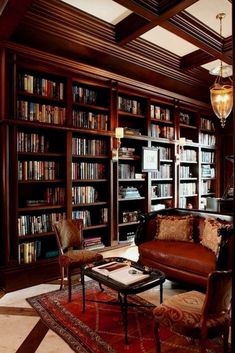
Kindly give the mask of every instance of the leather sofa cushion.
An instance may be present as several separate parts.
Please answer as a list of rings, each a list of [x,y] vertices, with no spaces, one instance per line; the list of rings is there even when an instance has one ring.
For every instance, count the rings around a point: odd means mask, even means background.
[[[154,262],[163,264],[173,268],[193,273],[207,276],[208,274],[216,269],[216,258],[214,253],[210,250],[200,244],[198,244],[187,242],[181,242],[162,240],[153,240],[140,245],[139,246],[139,251],[140,257],[148,258]]]

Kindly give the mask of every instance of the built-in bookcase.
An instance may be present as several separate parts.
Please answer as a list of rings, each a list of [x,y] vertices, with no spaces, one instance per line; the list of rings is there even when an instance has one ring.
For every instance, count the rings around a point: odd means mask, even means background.
[[[11,168],[16,171],[15,179],[18,186],[16,190],[17,201],[16,210],[16,229],[17,241],[13,249],[18,248],[18,264],[25,264],[35,263],[58,256],[58,251],[52,227],[53,222],[66,217],[66,168],[66,136],[65,132],[52,130],[52,126],[64,126],[66,123],[65,78],[45,73],[19,68],[16,74],[16,104],[15,119],[24,123],[16,126],[13,130],[12,143],[16,150],[16,158],[12,160],[17,164]],[[51,129],[46,129],[47,125]]]
[[[142,170],[142,148],[147,145],[147,142],[139,137],[131,136],[126,135],[122,140],[119,150],[119,156],[117,169],[118,177],[118,239],[119,243],[126,243],[133,242],[134,236],[138,222],[138,214],[147,212],[147,175]]]
[[[151,187],[150,194],[150,204],[151,210],[157,210],[163,207],[175,207],[175,186],[174,182],[175,178],[175,167],[174,163],[175,157],[175,147],[176,135],[175,122],[174,109],[172,105],[168,105],[153,101],[150,101],[150,123],[151,147],[158,150],[158,165],[156,170],[150,172],[150,183]]]
[[[199,137],[201,146],[200,151],[200,161],[199,165],[200,175],[200,179],[201,181],[199,186],[200,188],[200,195],[199,208],[205,208],[207,204],[207,197],[216,197],[216,145],[217,139],[215,131],[215,125],[211,118],[205,117],[200,117],[200,128]]]
[[[0,278],[3,287],[10,290],[57,278],[59,274],[58,251],[52,226],[55,221],[62,218],[75,219],[82,218],[84,222],[84,245],[87,249],[100,251],[104,248],[132,243],[139,222],[138,214],[165,207],[184,207],[203,208],[207,197],[218,197],[216,140],[217,134],[211,117],[188,103],[176,101],[169,96],[159,96],[156,92],[108,79],[92,73],[71,71],[67,68],[57,67],[43,59],[39,64],[36,57],[31,62],[22,56],[15,56],[13,62],[9,56],[8,68],[12,75],[11,87],[12,97],[8,110],[9,115],[4,118],[1,127],[1,136],[8,146],[1,149],[3,171],[7,167],[11,172],[2,197],[6,202],[7,209],[4,213],[4,236],[3,240],[4,256]],[[153,149],[157,154],[156,166],[151,170],[142,168],[144,151]],[[115,127],[123,127],[125,136],[118,141],[115,136]],[[19,275],[19,282],[14,281],[16,271]],[[5,179],[3,174],[2,186]]]
[[[198,147],[194,147],[190,145],[185,145],[180,151],[179,179],[180,180],[179,189],[179,207],[184,208],[190,207],[197,208],[198,202],[198,194],[199,190],[198,179]]]
[[[100,237],[99,247],[112,245],[108,234],[110,225],[110,176],[110,156],[109,158],[110,145],[108,137],[94,137],[94,135],[74,133],[72,139],[72,218],[75,219],[82,218],[84,222],[84,238],[93,238],[95,232],[95,238]]]

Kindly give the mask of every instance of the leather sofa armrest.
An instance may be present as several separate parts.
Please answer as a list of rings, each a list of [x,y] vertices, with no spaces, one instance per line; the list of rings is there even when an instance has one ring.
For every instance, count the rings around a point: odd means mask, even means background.
[[[220,228],[220,229],[217,236],[221,236],[221,241],[218,254],[217,257],[217,270],[228,270],[232,268],[232,263],[233,259],[232,248],[233,250],[232,241],[233,241],[232,237],[234,234],[234,229],[232,225],[225,225]]]

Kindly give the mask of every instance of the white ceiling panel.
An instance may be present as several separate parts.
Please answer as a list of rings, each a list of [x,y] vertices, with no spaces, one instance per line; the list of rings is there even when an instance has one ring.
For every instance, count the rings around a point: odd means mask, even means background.
[[[142,38],[159,46],[179,56],[183,56],[192,52],[198,49],[198,48],[185,40],[168,31],[163,28],[159,26],[158,26],[140,36]]]
[[[220,21],[215,17],[219,13],[225,13],[226,15],[222,22],[222,33],[223,37],[227,38],[227,37],[232,35],[232,4],[227,0],[200,0],[193,4],[192,6],[188,7],[186,11],[198,19],[203,23],[204,23],[209,27],[218,33],[220,33]]]
[[[114,25],[120,21],[131,13],[132,12],[115,2],[111,0],[61,0],[66,3],[82,10],[96,17]]]

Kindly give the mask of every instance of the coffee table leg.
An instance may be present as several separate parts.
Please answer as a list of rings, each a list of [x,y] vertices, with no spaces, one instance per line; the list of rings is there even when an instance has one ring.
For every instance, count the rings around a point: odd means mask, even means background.
[[[85,286],[84,273],[82,268],[81,270],[81,276],[82,292],[82,313],[85,313]]]
[[[124,321],[125,337],[125,344],[128,344],[128,307],[127,296],[125,293],[124,298]]]

